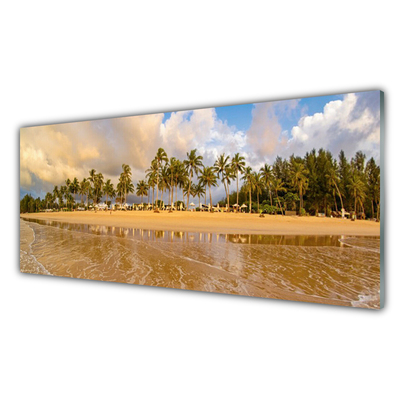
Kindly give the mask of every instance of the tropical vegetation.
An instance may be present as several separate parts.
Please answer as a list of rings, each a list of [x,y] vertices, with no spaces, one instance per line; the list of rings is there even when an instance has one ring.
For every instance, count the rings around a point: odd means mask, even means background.
[[[288,160],[278,156],[272,164],[265,163],[258,171],[246,164],[245,157],[237,153],[232,156],[222,154],[217,157],[213,165],[204,165],[202,156],[198,154],[197,148],[187,152],[187,158],[182,161],[174,157],[169,158],[164,149],[159,148],[144,177],[134,184],[132,180],[132,168],[127,164],[122,164],[122,171],[117,182],[112,183],[110,179],[105,180],[103,174],[92,168],[80,182],[76,177],[69,178],[57,185],[41,199],[27,194],[20,202],[20,213],[42,211],[47,209],[62,210],[70,210],[95,208],[102,200],[110,206],[113,200],[123,209],[130,194],[137,196],[143,206],[151,206],[155,209],[166,206],[189,209],[194,203],[189,202],[198,198],[198,209],[202,208],[202,201],[212,211],[214,206],[212,192],[219,182],[224,186],[225,196],[216,205],[233,211],[258,212],[277,214],[284,214],[288,211],[293,211],[300,215],[316,215],[322,213],[327,216],[340,214],[342,209],[363,218],[380,218],[380,168],[372,157],[367,162],[365,154],[359,151],[349,161],[342,150],[336,160],[331,153],[323,149],[310,151],[303,157],[292,155]],[[235,182],[236,191],[229,191]],[[142,201],[147,195],[147,205]]]

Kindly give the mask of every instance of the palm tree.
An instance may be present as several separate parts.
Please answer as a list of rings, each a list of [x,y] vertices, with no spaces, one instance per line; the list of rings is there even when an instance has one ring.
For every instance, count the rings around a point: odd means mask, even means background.
[[[70,206],[73,200],[72,194],[67,190],[65,194],[66,204],[66,205],[68,209],[68,204],[70,204]]]
[[[305,166],[302,161],[297,161],[293,156],[291,159],[290,172],[290,176],[292,185],[298,190],[300,199],[300,213],[303,208],[303,195],[307,187],[308,182],[307,173]]]
[[[65,181],[66,187],[66,191],[68,191],[69,193],[70,189],[71,182],[69,178],[68,177]]]
[[[229,156],[225,156],[225,153],[224,153],[218,157],[214,164],[214,166],[219,179],[223,182],[226,194],[228,211],[229,209],[229,189],[230,177],[231,169],[230,171],[228,160],[229,160]]]
[[[91,184],[89,179],[84,179],[84,187],[86,190],[86,206],[88,209],[88,205],[89,199],[91,196],[91,190],[92,192]]]
[[[66,201],[66,205],[68,208],[67,200],[68,188],[69,187],[64,185],[60,187],[60,192],[63,199],[64,197]],[[70,183],[69,179],[68,180]]]
[[[170,185],[169,166],[170,165],[166,164],[162,167],[161,171],[161,175],[160,186],[162,188],[162,192],[161,199],[163,203],[163,199],[164,191],[171,190]],[[168,200],[170,196],[168,194]]]
[[[102,173],[98,173],[94,178],[94,193],[95,197],[94,200],[97,205],[99,198],[101,198],[104,179]]]
[[[366,166],[366,179],[368,190],[369,197],[371,202],[371,209],[372,217],[373,219],[375,214],[374,205],[374,201],[377,205],[377,211],[379,210],[380,188],[380,167],[376,165],[374,158],[372,157],[368,162]],[[379,219],[379,216],[377,212],[377,219]]]
[[[49,192],[47,192],[45,196],[46,208],[47,209],[48,209],[48,205],[49,201],[51,202],[53,198],[52,194]]]
[[[122,172],[124,188],[124,192],[125,196],[124,195],[125,200],[125,204],[127,200],[127,187],[131,182],[131,177],[132,175],[131,168],[130,166],[126,164],[122,164],[122,168],[123,172]]]
[[[181,161],[177,160],[176,160],[175,164],[174,175],[174,181],[176,189],[176,196],[175,194],[176,204],[177,204],[178,187],[181,188],[183,187],[187,179],[187,174],[184,165]]]
[[[363,210],[364,210],[363,203],[364,198],[365,200],[366,187],[364,183],[358,173],[354,172],[354,174],[350,179],[350,181],[348,187],[351,191],[353,195],[354,199],[354,211],[355,215],[357,212],[357,203],[359,203],[362,209]]]
[[[249,165],[248,167],[246,167],[244,171],[243,178],[241,178],[245,181],[246,187],[246,188],[249,192],[249,213],[253,212],[252,211],[252,202],[251,195],[252,191],[254,188],[254,177],[252,169]]]
[[[118,196],[116,199],[116,201],[117,203],[119,199],[120,209],[122,209],[123,194],[125,189],[124,184],[124,178],[123,180],[122,175],[121,173],[119,181],[116,188],[116,192]]]
[[[332,163],[331,167],[329,169],[327,174],[326,175],[327,180],[328,178],[328,182],[329,186],[336,188],[336,190],[339,196],[341,204],[341,209],[344,210],[343,202],[340,190],[338,185],[339,181],[338,172],[336,162]],[[335,205],[336,203],[336,198],[335,200]]]
[[[58,193],[59,206],[62,207],[63,203],[63,199],[66,191],[66,186],[60,186],[60,189]]]
[[[189,208],[189,203],[191,191],[191,185],[193,177],[193,172],[197,176],[200,171],[200,167],[204,166],[203,165],[202,163],[203,157],[199,155],[198,157],[196,154],[197,149],[193,149],[190,153],[187,153],[187,158],[188,159],[183,162],[189,177],[188,183],[187,198],[187,211]]]
[[[189,195],[194,196],[195,190],[194,192],[195,186],[195,184],[191,185],[190,182],[189,178],[185,183],[183,187],[183,195],[189,197]],[[187,204],[187,211],[189,208],[189,204]]]
[[[133,183],[130,179],[126,184],[125,189],[125,204],[127,200],[127,195],[128,195],[135,192],[135,188]]]
[[[147,172],[146,177],[148,178],[148,182],[149,186],[153,189],[153,193],[152,200],[153,206],[154,204],[154,192],[157,181],[157,177],[158,169],[157,161],[155,158],[151,163],[151,164],[150,168],[145,171]]]
[[[164,149],[160,148],[159,148],[155,157],[156,165],[157,169],[156,182],[157,189],[156,202],[157,205],[158,201],[158,196],[159,184],[159,180],[160,170],[163,162],[167,163],[168,162],[168,158],[166,153]],[[156,210],[158,209],[156,206]]]
[[[96,170],[95,169],[91,169],[89,172],[89,177],[88,179],[93,185],[94,186],[96,174]]]
[[[257,213],[259,213],[259,195],[262,193],[263,183],[261,175],[261,173],[258,173],[254,172],[253,174],[253,178],[254,188],[256,192],[257,196]]]
[[[145,181],[144,180],[140,180],[137,184],[136,195],[141,197],[141,202],[143,205],[143,196],[145,196],[147,195],[147,191],[148,187]]]
[[[83,197],[86,193],[88,189],[88,186],[90,186],[90,182],[85,178],[84,177],[80,184],[79,191],[80,196],[81,194],[81,204],[85,204],[83,202]]]
[[[57,199],[55,198],[59,199],[60,195],[59,191],[58,186],[54,186],[53,193],[54,198]],[[60,208],[60,204],[58,204],[58,208]]]
[[[113,184],[112,184],[110,179],[109,179],[105,182],[104,187],[104,193],[106,196],[106,203],[108,207],[108,198],[109,196],[112,197],[114,192],[114,188]]]
[[[205,194],[205,190],[204,186],[200,183],[193,185],[193,196],[199,198],[199,210],[201,207],[201,200],[200,202],[201,196]]]
[[[212,212],[213,202],[212,204],[211,186],[217,186],[217,177],[215,173],[215,168],[213,167],[204,167],[199,179],[199,183],[200,183],[205,186],[209,186],[210,198],[210,204],[211,210]]]
[[[70,184],[70,190],[74,195],[74,202],[76,205],[76,194],[78,193],[79,189],[79,182],[76,176]]]
[[[239,182],[239,172],[241,173],[244,171],[245,165],[244,157],[242,155],[241,157],[239,153],[236,153],[232,159],[230,166],[236,176],[237,186],[237,205],[239,202],[239,186],[238,188]]]
[[[122,208],[122,202],[126,203],[127,199],[127,195],[134,192],[134,187],[132,182],[130,178],[130,174],[123,171],[120,175],[119,181],[117,187],[117,193],[120,195],[118,199],[120,200],[120,205]]]
[[[272,169],[269,165],[265,163],[265,165],[260,169],[261,177],[263,178],[265,185],[265,186],[268,191],[270,198],[270,202],[271,206],[273,206],[272,199],[271,185],[273,178]]]
[[[89,172],[89,176],[88,181],[92,183],[93,187],[94,188],[90,187],[90,189],[88,186],[88,193],[87,200],[89,196],[89,192],[93,189],[92,194],[93,196],[93,193],[96,193],[96,182],[97,178],[96,171],[95,169],[91,169]],[[96,201],[96,199],[93,199],[93,203],[97,202]]]
[[[171,207],[173,204],[174,184],[175,178],[175,171],[177,167],[178,161],[175,157],[171,157],[168,164],[168,172],[170,180],[170,201]]]
[[[278,192],[282,191],[285,192],[288,190],[285,188],[283,183],[281,179],[273,179],[272,182],[272,187],[273,187],[276,194],[278,203],[281,211],[282,216],[283,215],[283,211],[279,198]]]

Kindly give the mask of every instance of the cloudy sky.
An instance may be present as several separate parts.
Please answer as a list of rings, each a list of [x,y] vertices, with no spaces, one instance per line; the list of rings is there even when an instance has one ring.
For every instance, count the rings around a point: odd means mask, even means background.
[[[52,191],[54,185],[64,185],[66,179],[76,177],[80,180],[89,175],[89,171],[92,167],[116,184],[124,162],[132,167],[134,185],[145,176],[145,172],[159,147],[164,148],[168,156],[183,160],[191,149],[196,149],[203,156],[205,165],[213,165],[218,154],[234,155],[237,151],[244,156],[247,164],[258,170],[264,162],[273,163],[277,155],[287,158],[293,154],[302,156],[308,151],[322,147],[331,151],[335,158],[342,148],[349,160],[359,149],[369,157],[373,156],[379,165],[380,158],[380,92],[373,91],[339,95],[211,108],[73,123],[23,128],[20,132],[20,198],[27,193],[43,198],[47,191]],[[213,198],[217,201],[225,195],[221,186],[213,192]],[[137,201],[132,195],[127,202]]]

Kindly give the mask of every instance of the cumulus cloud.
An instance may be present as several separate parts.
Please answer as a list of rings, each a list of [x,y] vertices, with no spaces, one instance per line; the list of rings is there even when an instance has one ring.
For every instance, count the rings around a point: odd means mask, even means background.
[[[149,164],[155,153],[160,136],[159,128],[163,118],[163,114],[149,115],[103,120],[24,128],[20,132],[20,185],[23,192],[30,191],[38,195],[53,189],[53,185],[62,185],[67,178],[72,179],[76,177],[80,180],[88,176],[89,170],[93,168],[102,173],[106,177],[116,180],[121,171],[122,163],[127,163],[135,170],[143,171]]]
[[[335,157],[342,148],[349,158],[358,150],[364,151],[368,157],[373,156],[379,163],[380,124],[379,91],[344,95],[342,100],[332,101],[326,104],[322,112],[307,116],[304,104],[300,105],[300,100],[294,100],[253,104],[251,123],[247,131],[238,130],[227,121],[219,119],[214,108],[175,112],[164,121],[164,114],[157,114],[28,128],[22,128],[20,135],[20,181],[21,193],[29,192],[42,196],[56,185],[62,185],[67,178],[72,179],[76,177],[80,180],[87,176],[92,167],[117,184],[123,162],[132,166],[134,184],[143,177],[159,147],[163,147],[169,155],[184,160],[191,149],[197,149],[206,165],[213,165],[217,157],[223,153],[231,156],[238,152],[246,158],[246,163],[257,171],[264,162],[273,162],[277,155],[288,158],[292,153],[301,156],[312,149],[323,147],[330,150]],[[212,195],[216,200],[224,196],[224,190],[221,184]],[[288,130],[288,120],[295,121]]]
[[[205,165],[213,165],[218,154],[230,154],[243,151],[246,143],[245,133],[234,128],[218,119],[214,108],[173,113],[163,124],[163,114],[157,114],[102,120],[35,127],[20,129],[20,181],[21,193],[31,192],[42,197],[46,191],[51,191],[54,185],[62,185],[67,178],[72,179],[76,177],[80,180],[89,175],[89,170],[93,168],[116,183],[120,174],[122,162],[128,164],[132,167],[133,182],[145,177],[145,171],[149,166],[159,147],[164,147],[169,157],[173,156],[183,160],[191,149],[197,149],[199,154],[203,156]]]
[[[293,110],[297,107],[299,100],[289,100],[287,101],[260,103],[255,104],[252,113],[252,122],[250,127],[246,134],[247,138],[247,142],[251,156],[251,162],[257,165],[267,160],[271,161],[277,153],[279,149],[286,146],[288,139],[286,131],[283,131],[279,119],[285,117],[291,114]]]
[[[350,157],[360,150],[366,153],[367,157],[374,157],[379,163],[380,147],[380,122],[379,99],[379,92],[370,92],[365,95],[363,93],[359,94],[348,94],[344,96],[343,100],[332,101],[326,104],[322,113],[316,113],[312,115],[306,115],[301,118],[296,126],[291,129],[291,137],[286,144],[279,149],[283,156],[288,156],[293,153],[302,155],[314,148],[324,148],[330,150],[335,157],[342,148],[349,157]],[[378,99],[378,107],[375,106]]]
[[[179,159],[185,159],[186,153],[193,149],[197,149],[204,158],[207,164],[213,164],[217,155],[222,153],[231,154],[242,151],[246,143],[246,137],[244,132],[237,130],[218,118],[214,108],[209,108],[190,111],[185,111],[172,113],[170,118],[160,128],[160,133],[163,140],[163,145],[167,152],[172,154]]]

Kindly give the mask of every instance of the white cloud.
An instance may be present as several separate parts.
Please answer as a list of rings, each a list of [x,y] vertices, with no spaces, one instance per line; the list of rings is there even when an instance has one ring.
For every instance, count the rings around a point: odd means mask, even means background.
[[[260,165],[265,161],[272,162],[281,148],[286,146],[288,141],[287,132],[282,130],[281,124],[279,123],[279,119],[284,116],[290,115],[297,106],[300,100],[289,100],[285,101],[261,103],[255,104],[252,113],[252,122],[250,127],[246,134],[247,138],[248,150],[250,154],[250,163]]]
[[[255,104],[252,113],[252,122],[247,132],[240,131],[219,119],[214,108],[175,112],[163,123],[164,114],[158,114],[46,126],[21,129],[20,142],[20,180],[21,190],[41,194],[52,189],[54,185],[62,185],[66,179],[76,177],[80,180],[87,176],[92,167],[117,183],[123,162],[132,166],[134,183],[143,178],[158,148],[163,146],[169,157],[173,156],[182,160],[186,158],[186,153],[195,148],[202,157],[205,165],[212,165],[220,154],[232,155],[238,152],[244,156],[247,164],[257,171],[264,162],[273,162],[277,155],[287,158],[293,153],[300,156],[314,148],[318,149],[322,147],[331,151],[335,157],[342,148],[349,158],[358,150],[364,151],[368,157],[373,156],[379,162],[380,131],[379,96],[375,91],[363,94],[347,94],[343,99],[330,102],[325,105],[323,112],[302,116],[290,132],[283,130],[280,121],[289,116],[293,119],[294,112],[298,113],[299,100]],[[225,195],[222,185],[212,193],[216,200]]]
[[[370,108],[366,107],[360,112],[356,112],[359,99],[359,95],[355,94],[349,94],[344,96],[344,100],[338,100],[330,102],[326,104],[322,113],[317,113],[310,116],[304,116],[299,120],[298,125],[293,127],[291,131],[292,137],[288,140],[287,145],[280,148],[281,155],[288,156],[293,153],[301,156],[314,148],[324,148],[330,150],[335,157],[342,148],[348,157],[353,156],[355,152],[360,150],[366,153],[367,157],[373,156],[379,162],[380,136],[380,119],[379,110],[375,112]]]
[[[20,186],[23,191],[31,191],[39,195],[51,190],[54,185],[63,185],[67,178],[72,179],[76,177],[80,180],[89,175],[89,170],[93,168],[102,173],[105,177],[113,179],[116,184],[123,163],[131,165],[133,169],[144,171],[148,166],[157,149],[160,140],[159,127],[162,121],[163,114],[148,115],[113,119],[54,125],[26,128],[22,128],[20,134]]]

